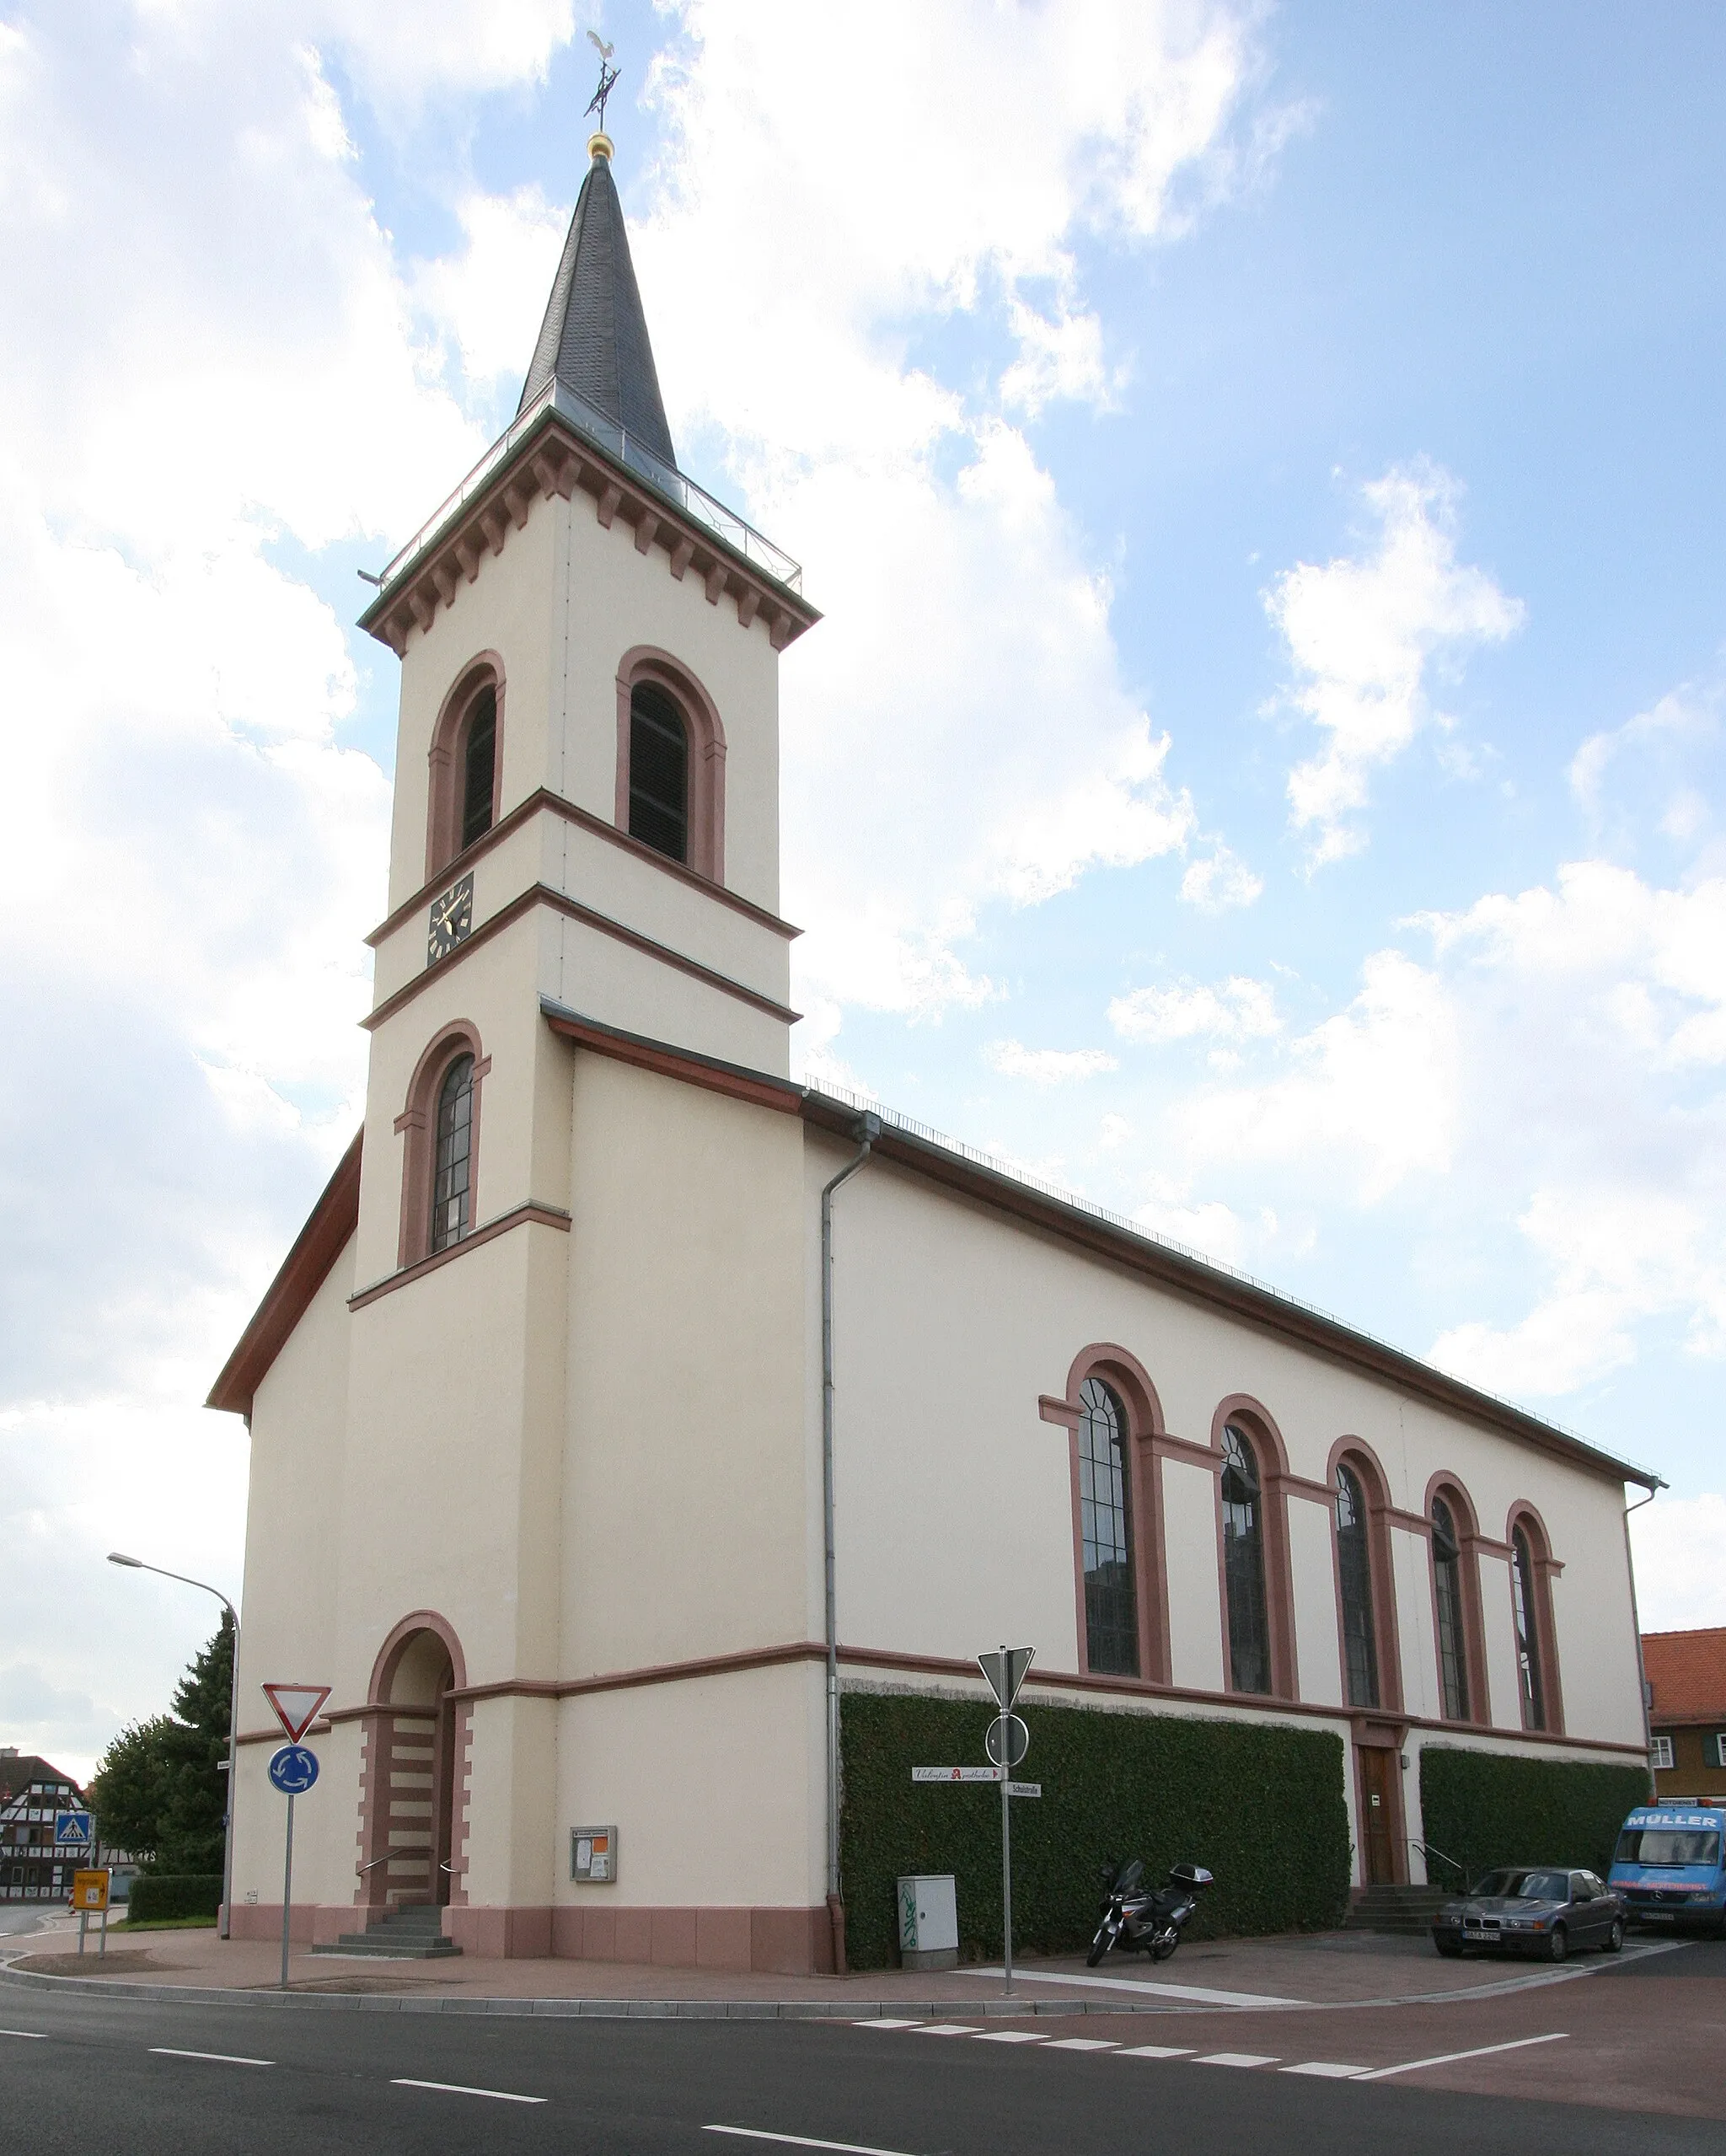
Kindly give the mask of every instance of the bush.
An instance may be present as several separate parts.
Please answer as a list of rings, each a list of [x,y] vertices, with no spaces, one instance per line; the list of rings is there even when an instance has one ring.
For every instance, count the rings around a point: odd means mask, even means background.
[[[140,1873],[132,1881],[126,1912],[129,1921],[137,1923],[179,1918],[216,1918],[219,1912],[222,1884],[221,1874],[153,1874]]]
[[[1327,1928],[1339,1923],[1347,1906],[1350,1865],[1342,1740],[1327,1731],[1034,1704],[1026,1713],[1032,1747],[1020,1775],[1042,1783],[1043,1799],[1015,1801],[1012,1816],[1015,1944],[1045,1953],[1069,1952],[1087,1944],[1096,1924],[1101,1867],[1136,1854],[1154,1880],[1177,1860],[1202,1864],[1216,1874],[1192,1927],[1195,1936]],[[995,1784],[914,1785],[913,1765],[981,1763],[989,1710],[980,1702],[850,1692],[842,1698],[842,1876],[849,1962],[855,1968],[892,1966],[897,1960],[896,1882],[900,1874],[951,1873],[956,1878],[962,1944],[980,1954],[999,1955],[1001,1939],[1000,1791]]]
[[[1421,1802],[1427,1840],[1462,1864],[1469,1884],[1495,1865],[1526,1863],[1589,1868],[1604,1877],[1610,1865],[1619,1828],[1627,1812],[1650,1799],[1650,1778],[1646,1767],[1526,1758],[1447,1746],[1428,1746],[1420,1754]],[[1439,1864],[1434,1876],[1450,1881],[1450,1868]]]

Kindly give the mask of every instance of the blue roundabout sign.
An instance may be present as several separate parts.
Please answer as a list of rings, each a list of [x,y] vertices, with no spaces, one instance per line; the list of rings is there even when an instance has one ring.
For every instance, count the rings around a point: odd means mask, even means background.
[[[269,1779],[278,1790],[290,1796],[306,1793],[316,1782],[320,1767],[316,1755],[303,1745],[287,1745],[278,1749],[271,1758],[268,1767]]]

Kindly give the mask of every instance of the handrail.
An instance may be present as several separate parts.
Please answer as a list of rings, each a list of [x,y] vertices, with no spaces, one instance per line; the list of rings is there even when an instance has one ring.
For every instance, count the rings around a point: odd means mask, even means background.
[[[626,432],[620,425],[555,378],[536,400],[510,426],[422,527],[391,560],[378,582],[380,597],[394,587],[403,572],[442,534],[453,515],[485,485],[536,428],[547,410],[554,411],[579,434],[646,483],[667,501],[703,526],[734,553],[791,593],[801,592],[801,566],[703,489]]]
[[[362,1875],[378,1865],[389,1863],[396,1859],[421,1856],[431,1857],[435,1853],[429,1844],[389,1849],[378,1857],[356,1867],[356,1873]]]
[[[1451,1866],[1466,1882],[1467,1874],[1464,1866],[1459,1861],[1421,1839],[1411,1837],[1407,1837],[1411,1847],[1419,1849],[1424,1857],[1429,1858],[1435,1857],[1440,1861]]]

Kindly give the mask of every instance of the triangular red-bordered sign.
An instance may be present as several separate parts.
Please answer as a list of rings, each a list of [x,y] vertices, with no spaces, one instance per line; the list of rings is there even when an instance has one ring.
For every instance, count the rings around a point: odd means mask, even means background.
[[[331,1687],[266,1682],[261,1687],[290,1741],[297,1744],[330,1694]]]

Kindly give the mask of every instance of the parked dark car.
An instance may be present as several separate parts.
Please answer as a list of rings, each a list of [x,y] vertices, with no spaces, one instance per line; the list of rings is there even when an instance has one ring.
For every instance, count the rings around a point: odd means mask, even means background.
[[[1439,1954],[1453,1958],[1469,1950],[1535,1954],[1551,1961],[1562,1961],[1574,1949],[1593,1945],[1614,1954],[1622,1947],[1629,1912],[1623,1897],[1590,1872],[1541,1866],[1503,1867],[1483,1876],[1469,1896],[1446,1902],[1434,1918],[1433,1938]]]

